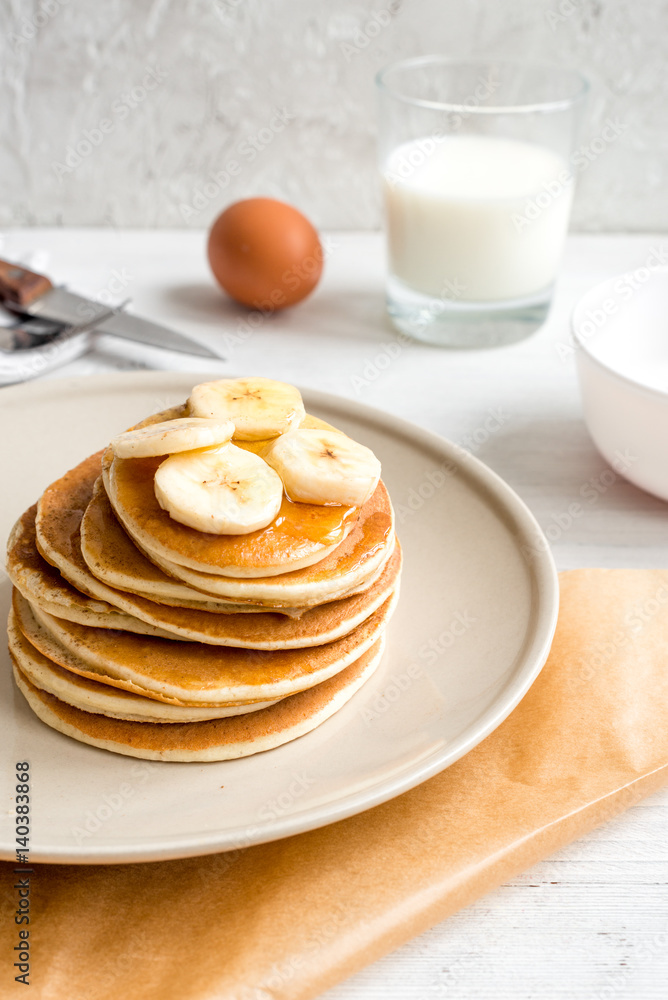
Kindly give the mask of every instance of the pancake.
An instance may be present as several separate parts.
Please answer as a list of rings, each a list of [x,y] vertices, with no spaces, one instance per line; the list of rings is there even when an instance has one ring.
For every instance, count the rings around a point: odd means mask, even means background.
[[[165,457],[120,459],[108,447],[102,461],[105,487],[114,511],[130,536],[146,554],[201,572],[228,577],[253,578],[277,575],[313,565],[335,550],[352,530],[360,515],[360,508],[339,505],[324,505],[294,502],[284,496],[278,515],[267,527],[242,535],[219,535],[202,532],[179,523],[160,507],[154,491],[154,475]],[[261,455],[270,441],[242,441],[234,439],[235,445]],[[300,427],[331,427],[324,422],[307,415]],[[166,419],[164,414],[158,414],[141,425]]]
[[[13,605],[19,627],[30,643],[49,659],[63,668],[101,682],[173,704],[205,706],[281,698],[316,685],[344,669],[370,647],[383,632],[396,603],[396,593],[372,616],[347,636],[326,645],[293,650],[266,651],[212,646],[191,642],[177,641],[113,630],[88,628],[53,617],[33,607],[15,590],[13,596]]]
[[[62,733],[81,742],[129,756],[155,760],[178,761],[214,761],[239,758],[274,748],[310,732],[341,708],[371,676],[379,664],[383,649],[382,639],[378,639],[369,649],[343,671],[316,687],[284,699],[271,707],[238,717],[180,724],[124,721],[80,710],[39,689],[14,664],[14,675],[17,685],[35,713],[43,722]]]
[[[147,552],[148,557],[167,573],[208,594],[233,599],[260,602],[275,609],[289,607],[309,607],[350,596],[369,587],[392,554],[394,547],[393,511],[385,486],[381,481],[374,495],[362,509],[359,520],[350,534],[336,550],[317,564],[278,576],[242,580],[201,573],[167,561],[152,552]]]
[[[215,535],[189,528],[170,517],[155,498],[154,475],[164,457],[120,459],[109,448],[87,459],[45,490],[37,505],[22,515],[10,535],[7,566],[14,588],[7,633],[15,680],[36,715],[49,726],[79,741],[130,756],[159,760],[198,761],[234,759],[276,747],[309,732],[339,709],[376,669],[383,652],[386,626],[397,603],[402,552],[395,538],[392,506],[383,481],[362,507],[294,502],[284,496],[278,516],[266,528],[238,535]],[[140,427],[187,414],[186,403],[140,422]],[[238,442],[239,446],[262,457],[270,441]],[[303,427],[331,426],[307,415]]]
[[[39,689],[53,695],[67,704],[85,711],[131,721],[174,723],[203,721],[213,718],[224,718],[260,710],[277,702],[254,702],[233,706],[187,707],[168,704],[151,699],[80,676],[57,666],[32,646],[18,628],[15,614],[11,610],[8,625],[9,651],[13,661],[23,674]]]
[[[102,451],[85,460],[47,488],[38,502],[36,520],[37,546],[42,556],[60,571],[63,577],[76,588],[91,597],[105,600],[105,592],[90,581],[90,573],[82,557],[79,536],[79,529],[83,515],[92,497],[94,485],[100,475]],[[264,611],[264,607],[248,601],[234,602],[203,594],[168,576],[137,551],[137,556],[143,564],[139,570],[141,574],[149,573],[149,599],[158,600],[157,596],[150,592],[150,584],[157,579],[157,585],[166,595],[163,603],[225,613]],[[130,546],[134,544],[124,536]]]
[[[392,554],[394,544],[393,511],[385,486],[380,483],[373,497],[362,509],[356,526],[336,551],[314,566],[266,579],[234,579],[202,574],[168,562],[159,566],[165,574],[179,576],[187,583],[191,593],[199,593],[204,600],[224,599],[224,606],[214,609],[235,614],[250,604],[255,611],[270,609],[285,612],[291,608],[298,613],[305,608],[351,596],[370,586]],[[82,558],[78,529],[92,500],[99,454],[86,460],[48,488],[38,502],[36,524],[38,548],[42,555],[59,569],[63,576],[78,589],[100,599],[109,600],[111,595],[90,581],[90,571],[103,572],[97,567],[114,562],[113,549],[104,551],[104,534],[114,529],[97,497],[91,515],[86,521],[86,551],[91,562],[89,569]],[[162,562],[152,553],[148,553],[152,562]]]
[[[401,564],[401,554],[399,545],[372,586],[359,595],[319,606],[307,611],[297,620],[272,612],[256,614],[222,614],[158,605],[137,596],[113,590],[82,570],[79,578],[88,592],[97,594],[100,600],[92,601],[69,584],[42,557],[35,546],[34,506],[22,516],[13,530],[8,551],[8,575],[30,604],[55,617],[80,624],[218,645],[267,650],[293,648],[323,644],[344,636],[376,611],[397,587]]]
[[[230,613],[264,611],[263,607],[244,602],[236,604],[200,592],[166,574],[139,550],[120,524],[110,504],[101,477],[95,483],[82,520],[81,551],[90,570],[99,580],[112,588],[172,607],[187,607],[195,610]],[[301,609],[290,609],[291,616],[299,615]]]
[[[94,599],[85,595],[68,583],[53,566],[43,559],[36,547],[35,526],[36,504],[23,514],[12,530],[8,543],[6,570],[11,581],[28,601],[53,615],[84,625],[95,627],[113,628],[165,637],[173,637],[173,633],[160,627],[159,623],[140,620],[103,599]]]

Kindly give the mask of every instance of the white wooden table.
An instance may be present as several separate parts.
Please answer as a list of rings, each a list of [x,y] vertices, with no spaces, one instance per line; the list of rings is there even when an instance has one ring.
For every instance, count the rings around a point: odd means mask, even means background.
[[[559,568],[668,566],[668,507],[620,479],[604,490],[596,487],[606,465],[594,449],[583,424],[573,362],[568,352],[568,317],[574,302],[589,286],[611,274],[641,266],[654,249],[668,249],[668,236],[576,236],[570,240],[551,318],[543,330],[523,344],[487,352],[454,352],[399,342],[384,319],[382,242],[378,234],[335,233],[326,241],[329,257],[323,282],[311,299],[289,312],[262,319],[253,330],[244,311],[223,299],[208,275],[202,233],[71,230],[7,231],[0,245],[0,256],[19,257],[87,294],[108,290],[121,299],[131,296],[138,313],[167,322],[211,345],[225,341],[228,361],[220,364],[131,348],[122,342],[101,341],[94,352],[48,377],[139,367],[266,375],[358,399],[408,418],[468,447],[516,488],[550,535]],[[327,1000],[419,1000],[434,998],[539,1000],[609,998],[641,1000],[668,997],[668,790],[638,805],[326,994]],[[568,529],[558,528],[558,517],[590,482],[599,496]],[[483,431],[489,412],[501,415],[495,434]]]

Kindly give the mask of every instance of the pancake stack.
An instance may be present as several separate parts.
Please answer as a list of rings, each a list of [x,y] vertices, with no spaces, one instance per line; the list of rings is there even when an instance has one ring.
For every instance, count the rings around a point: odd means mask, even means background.
[[[311,731],[345,704],[375,671],[383,654],[385,629],[397,600],[401,563],[391,503],[372,452],[304,411],[298,391],[282,383],[248,378],[197,385],[186,403],[148,418],[52,484],[14,526],[8,544],[7,570],[14,587],[7,634],[16,683],[41,721],[80,742],[134,757],[176,761],[209,761],[236,758],[271,749]]]

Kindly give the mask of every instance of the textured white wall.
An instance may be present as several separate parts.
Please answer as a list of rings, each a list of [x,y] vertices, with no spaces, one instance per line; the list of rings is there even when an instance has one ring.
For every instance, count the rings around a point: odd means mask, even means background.
[[[206,225],[227,202],[257,193],[280,197],[299,205],[318,225],[332,227],[376,227],[380,217],[374,162],[375,102],[373,75],[380,66],[397,57],[423,53],[531,55],[585,68],[594,78],[595,92],[587,134],[593,140],[609,116],[627,126],[581,177],[572,227],[588,231],[668,229],[668,74],[665,70],[668,27],[668,0],[384,0],[31,0],[0,0],[0,178],[0,225],[41,224],[159,226]],[[67,150],[83,140],[91,143],[91,152],[77,161]],[[239,164],[239,173],[228,178],[224,171],[231,160]]]

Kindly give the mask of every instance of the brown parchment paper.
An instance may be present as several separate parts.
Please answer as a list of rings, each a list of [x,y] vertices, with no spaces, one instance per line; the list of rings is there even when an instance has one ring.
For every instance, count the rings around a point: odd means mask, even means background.
[[[303,1000],[314,996],[640,799],[668,780],[668,571],[579,570],[561,574],[561,612],[549,661],[527,696],[502,726],[461,761],[409,793],[360,815],[316,831],[237,852],[171,862],[110,866],[39,865],[32,876],[31,991],[13,982],[12,949],[16,942],[12,863],[2,863],[1,996],[67,1000]]]

